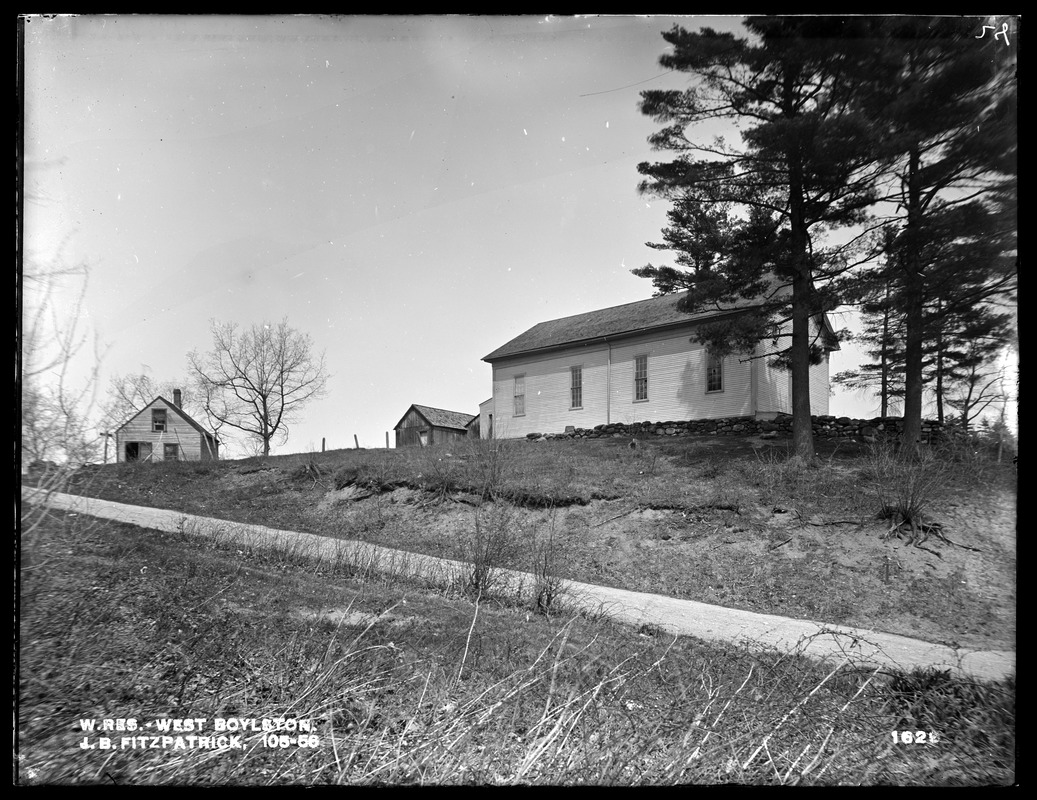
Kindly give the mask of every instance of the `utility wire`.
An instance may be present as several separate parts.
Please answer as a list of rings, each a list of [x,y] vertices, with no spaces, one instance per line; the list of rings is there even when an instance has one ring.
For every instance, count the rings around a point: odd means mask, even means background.
[[[678,71],[676,70],[670,70],[651,78],[625,86],[612,89],[577,95],[580,97],[584,97],[598,95],[622,90],[643,84],[651,81],[670,73]]]

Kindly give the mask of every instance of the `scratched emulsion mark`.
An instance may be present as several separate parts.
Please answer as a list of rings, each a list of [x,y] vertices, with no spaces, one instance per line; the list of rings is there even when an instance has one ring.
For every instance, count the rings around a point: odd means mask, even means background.
[[[25,762],[26,758],[24,754],[18,754],[18,760],[22,777],[25,785],[30,785],[38,779],[38,771],[34,768],[30,766],[25,766]]]
[[[1006,20],[1002,22],[1001,28],[999,31],[996,25],[985,25],[981,26],[981,31],[979,35],[973,38],[980,39],[985,38],[988,30],[994,30],[994,41],[997,41],[1002,36],[1006,47],[1010,45],[1009,36],[1009,22]]]

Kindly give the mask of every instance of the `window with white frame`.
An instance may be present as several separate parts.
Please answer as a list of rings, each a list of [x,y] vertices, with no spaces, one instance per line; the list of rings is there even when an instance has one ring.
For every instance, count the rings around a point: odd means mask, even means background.
[[[152,410],[152,432],[163,432],[166,430],[167,420],[167,410],[163,408],[157,408]]]
[[[582,366],[575,366],[570,368],[571,377],[570,394],[570,408],[575,409],[582,408]]]
[[[514,376],[514,416],[523,416],[525,413],[525,374]]]
[[[634,401],[648,401],[648,355],[640,355],[635,357],[634,372]]]
[[[711,353],[707,355],[706,386],[706,392],[718,392],[723,391],[723,358],[715,354]]]

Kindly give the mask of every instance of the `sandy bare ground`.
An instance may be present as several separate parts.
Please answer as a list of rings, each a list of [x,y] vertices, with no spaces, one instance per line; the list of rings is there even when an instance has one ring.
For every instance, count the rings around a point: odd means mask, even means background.
[[[933,667],[984,680],[999,680],[1015,673],[1015,652],[995,650],[958,649],[897,635],[727,608],[693,601],[568,581],[563,582],[564,599],[575,609],[604,614],[630,624],[703,639],[797,652],[819,659],[908,670],[918,667]],[[218,533],[223,539],[253,546],[286,549],[315,560],[346,561],[361,569],[397,574],[433,582],[447,582],[464,572],[464,563],[369,544],[233,522],[166,510],[136,506],[54,492],[44,499],[53,508],[168,532],[183,531],[202,535]],[[530,590],[536,582],[532,574],[502,570],[501,579],[516,595]],[[22,487],[23,500],[42,500],[34,489]]]

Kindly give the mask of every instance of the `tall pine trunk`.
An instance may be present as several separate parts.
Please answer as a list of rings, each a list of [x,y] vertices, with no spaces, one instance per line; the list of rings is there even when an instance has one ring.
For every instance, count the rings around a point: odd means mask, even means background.
[[[890,293],[888,280],[886,284],[885,302],[883,310],[882,333],[880,352],[880,415],[884,418],[888,416],[889,394],[889,372],[890,368],[889,349],[890,345],[889,334],[889,324],[890,316],[889,297]]]
[[[902,263],[905,298],[905,355],[904,398],[902,444],[906,453],[916,453],[921,437],[921,422],[923,383],[922,373],[924,332],[924,277],[919,250],[920,246],[920,226],[922,214],[919,172],[920,166],[920,151],[917,146],[910,151],[908,171],[908,186],[907,221],[904,239],[905,250]]]
[[[787,150],[789,177],[790,246],[793,271],[792,288],[792,336],[790,352],[793,427],[792,434],[794,454],[806,461],[813,461],[815,455],[814,448],[809,388],[811,292],[811,273],[808,250],[808,233],[805,215],[804,182],[801,147],[798,135],[793,135]],[[790,68],[785,74],[786,101],[784,111],[787,117],[794,120],[796,113],[793,88],[794,76]]]
[[[942,328],[938,327],[936,332],[935,379],[935,396],[937,417],[937,421],[942,425],[944,421],[944,400],[943,396],[944,388],[944,350]],[[941,304],[937,301],[937,314],[939,315],[941,308]]]

